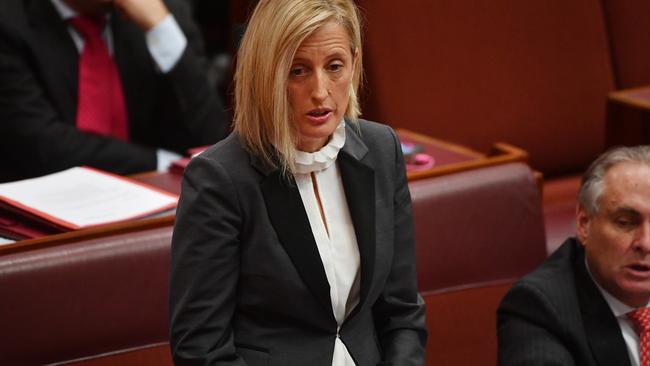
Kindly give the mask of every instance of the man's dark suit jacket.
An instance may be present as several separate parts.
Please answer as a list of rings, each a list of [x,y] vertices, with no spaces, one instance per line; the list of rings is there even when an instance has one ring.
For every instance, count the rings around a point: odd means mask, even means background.
[[[329,285],[296,183],[287,183],[280,173],[244,150],[236,133],[231,136],[192,160],[185,174],[172,243],[170,307],[171,347],[176,365],[331,366],[337,326],[332,310]],[[359,133],[347,123],[346,141],[337,159],[360,251],[360,302],[341,327],[339,335],[358,366],[392,365],[396,366],[423,365],[426,336],[424,304],[417,291],[414,240],[410,199],[399,142],[393,131],[387,126],[361,120]]]
[[[161,75],[147,49],[143,31],[117,14],[112,14],[110,23],[113,34],[114,58],[121,77],[128,112],[130,142],[126,143],[112,138],[83,133],[75,129],[76,122],[79,54],[69,33],[67,26],[49,0],[1,0],[0,5],[0,142],[0,181],[7,181],[49,173],[78,165],[87,165],[123,174],[156,169],[156,147],[183,153],[187,148],[214,143],[223,136],[225,117],[222,105],[207,83],[201,57],[202,47],[197,29],[191,21],[189,12],[182,0],[167,2],[188,40],[188,47],[176,66],[167,74]]]
[[[516,283],[503,299],[498,311],[498,357],[500,366],[539,365],[624,366],[630,364],[627,348],[615,317],[587,271],[584,260],[584,249],[577,239],[571,238],[566,241],[543,265]]]

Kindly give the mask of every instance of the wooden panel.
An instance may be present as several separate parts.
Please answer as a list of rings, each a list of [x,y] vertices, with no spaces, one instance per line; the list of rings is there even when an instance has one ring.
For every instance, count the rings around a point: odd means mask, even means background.
[[[650,13],[650,2],[646,0],[603,0],[604,14],[607,22],[614,68],[618,88],[628,88],[650,84],[650,46],[650,23],[647,18]]]
[[[609,93],[608,98],[607,113],[606,136],[606,142],[607,146],[625,145],[629,146],[633,145],[646,144],[650,142],[650,86],[621,90]]]
[[[426,366],[439,366],[443,365],[458,366],[496,365],[497,344],[496,321],[496,311],[501,299],[511,286],[513,281],[508,281],[490,284],[473,285],[423,294],[426,305],[426,321],[429,334],[426,351]]]
[[[364,89],[363,110],[366,118],[463,144],[479,151],[487,150],[494,141],[507,141],[528,151],[533,166],[548,175],[560,175],[580,170],[602,151],[604,143],[605,103],[607,93],[614,88],[607,35],[600,2],[596,0],[561,1],[557,0],[488,0],[466,1],[436,0],[406,0],[398,2],[387,0],[358,0],[359,5],[365,10],[365,38],[364,57],[367,85]]]
[[[58,365],[85,366],[112,366],[116,365],[125,366],[173,366],[173,363],[168,343],[164,343],[155,346],[134,350],[119,353],[94,356],[86,359],[61,363]]]

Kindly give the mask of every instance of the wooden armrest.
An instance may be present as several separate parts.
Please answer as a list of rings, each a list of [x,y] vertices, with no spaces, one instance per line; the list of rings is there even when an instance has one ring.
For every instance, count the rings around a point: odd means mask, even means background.
[[[650,111],[650,86],[641,87],[621,90],[613,91],[608,94],[608,100],[615,103],[639,109],[643,110]]]
[[[528,163],[529,158],[529,154],[524,150],[513,145],[503,142],[496,142],[489,150],[487,156],[490,157],[498,157],[511,159],[512,161],[516,161]]]
[[[408,180],[411,181],[449,174],[468,170],[475,169],[501,164],[516,162],[528,163],[528,159],[529,155],[526,151],[509,144],[501,142],[496,142],[489,150],[487,154],[483,155],[479,155],[474,159],[452,164],[437,166],[427,170],[408,172]]]
[[[2,256],[14,253],[43,248],[102,237],[141,231],[168,226],[173,226],[175,219],[175,215],[171,214],[166,216],[126,221],[74,231],[51,235],[39,238],[29,239],[18,241],[14,243],[0,246],[0,256]]]
[[[636,88],[615,91],[608,93],[606,126],[606,147],[621,145],[625,145],[629,146],[643,144],[647,144],[650,139],[650,96],[650,86],[645,86]]]

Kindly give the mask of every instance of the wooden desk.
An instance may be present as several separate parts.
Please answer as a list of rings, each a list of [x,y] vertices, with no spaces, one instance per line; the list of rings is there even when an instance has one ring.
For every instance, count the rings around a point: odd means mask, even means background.
[[[495,143],[487,153],[480,153],[463,146],[430,137],[425,135],[402,129],[397,129],[397,132],[402,142],[411,142],[419,145],[424,148],[424,152],[434,157],[435,163],[432,168],[425,170],[407,171],[408,180],[411,181],[443,175],[495,165],[513,162],[519,162],[528,163],[528,152],[506,143],[500,142]]]
[[[650,143],[650,86],[615,91],[608,94],[606,129],[606,145],[609,147],[619,145],[625,145],[630,146]]]
[[[403,129],[398,129],[397,133],[403,142],[409,142],[420,145],[426,153],[434,157],[436,163],[430,169],[406,172],[409,181],[432,177],[499,164],[514,162],[527,162],[529,156],[525,151],[504,143],[496,143],[491,150],[484,154],[456,144],[433,138]],[[175,217],[172,213],[167,216],[141,219],[63,233],[50,235],[38,238],[21,240],[14,243],[0,246],[0,256],[25,250],[47,247],[100,237],[145,230],[173,225]],[[133,179],[144,182],[173,193],[180,194],[181,176],[177,174],[152,172],[134,175]]]

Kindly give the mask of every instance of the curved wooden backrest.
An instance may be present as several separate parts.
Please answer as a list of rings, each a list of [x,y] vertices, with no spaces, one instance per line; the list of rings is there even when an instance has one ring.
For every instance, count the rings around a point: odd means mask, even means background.
[[[512,279],[495,283],[475,284],[457,288],[425,293],[422,294],[426,304],[426,321],[429,334],[426,351],[426,366],[461,366],[496,365],[497,344],[496,325],[496,311],[503,296],[513,284]]]

